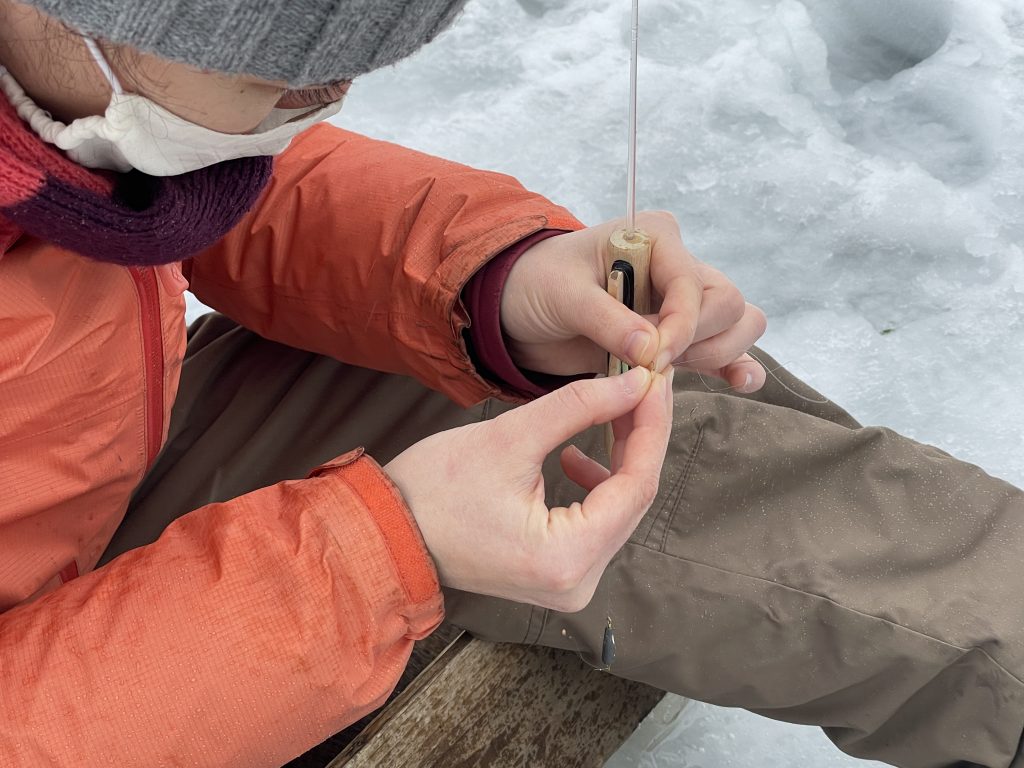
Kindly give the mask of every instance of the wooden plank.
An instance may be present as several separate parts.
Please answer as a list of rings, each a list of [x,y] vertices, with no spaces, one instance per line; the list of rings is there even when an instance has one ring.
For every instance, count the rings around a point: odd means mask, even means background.
[[[528,766],[532,768],[600,767],[663,696],[661,691],[595,670],[574,654],[545,648],[485,643],[461,635],[327,767],[332,768],[379,768],[383,766],[415,766],[419,768],[495,768]]]
[[[362,733],[367,726],[399,695],[417,680],[423,671],[449,647],[462,634],[462,630],[447,624],[443,624],[429,636],[415,643],[410,659],[387,703],[376,711],[368,715],[286,764],[283,768],[325,768],[330,761],[340,754],[345,747]]]

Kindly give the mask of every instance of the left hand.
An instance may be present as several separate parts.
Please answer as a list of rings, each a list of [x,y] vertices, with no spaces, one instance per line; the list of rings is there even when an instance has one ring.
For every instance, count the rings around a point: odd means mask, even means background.
[[[764,385],[766,372],[746,351],[765,331],[766,320],[762,310],[745,302],[741,293],[722,273],[696,260],[683,245],[676,219],[669,213],[650,212],[637,215],[637,226],[652,238],[652,253],[650,273],[654,314],[643,318],[609,296],[606,289],[607,274],[605,256],[608,238],[623,222],[617,221],[543,240],[520,257],[510,273],[501,299],[501,320],[513,361],[521,368],[558,375],[605,371],[608,351],[633,365],[647,366],[661,372],[671,363],[724,379],[737,391],[750,393]]]

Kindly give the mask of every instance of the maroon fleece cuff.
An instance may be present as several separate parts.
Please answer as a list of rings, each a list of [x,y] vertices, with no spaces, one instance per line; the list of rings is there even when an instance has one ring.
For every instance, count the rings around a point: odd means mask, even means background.
[[[545,229],[535,233],[509,247],[485,265],[467,284],[462,294],[470,319],[468,342],[471,356],[480,374],[502,388],[525,398],[533,398],[546,394],[576,377],[569,378],[522,371],[515,364],[509,354],[501,328],[500,312],[502,292],[510,272],[518,259],[531,247],[548,238],[562,234],[564,230]]]

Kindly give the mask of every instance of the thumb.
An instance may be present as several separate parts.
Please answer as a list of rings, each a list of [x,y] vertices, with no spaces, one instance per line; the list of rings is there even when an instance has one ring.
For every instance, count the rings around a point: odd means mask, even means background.
[[[578,334],[586,337],[603,349],[634,366],[650,367],[654,360],[659,346],[658,330],[649,320],[629,308],[595,285],[592,291],[587,291],[578,298],[579,306],[564,306],[564,323]]]
[[[526,450],[531,459],[542,460],[560,444],[589,427],[611,421],[635,409],[647,393],[653,377],[648,368],[635,368],[623,375],[575,381],[530,403],[501,415],[493,421],[520,441],[526,436]]]

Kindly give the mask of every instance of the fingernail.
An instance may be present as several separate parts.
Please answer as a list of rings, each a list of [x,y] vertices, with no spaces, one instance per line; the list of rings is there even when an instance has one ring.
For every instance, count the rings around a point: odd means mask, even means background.
[[[627,339],[625,351],[628,359],[631,365],[636,366],[642,365],[646,353],[652,342],[652,338],[650,334],[644,331],[634,331]]]
[[[747,372],[744,383],[741,389],[742,392],[748,392],[751,384],[752,384],[753,378],[752,374],[748,373]]]
[[[626,391],[629,395],[636,392],[646,393],[650,386],[652,378],[652,374],[650,370],[644,367],[634,367],[623,378]]]

